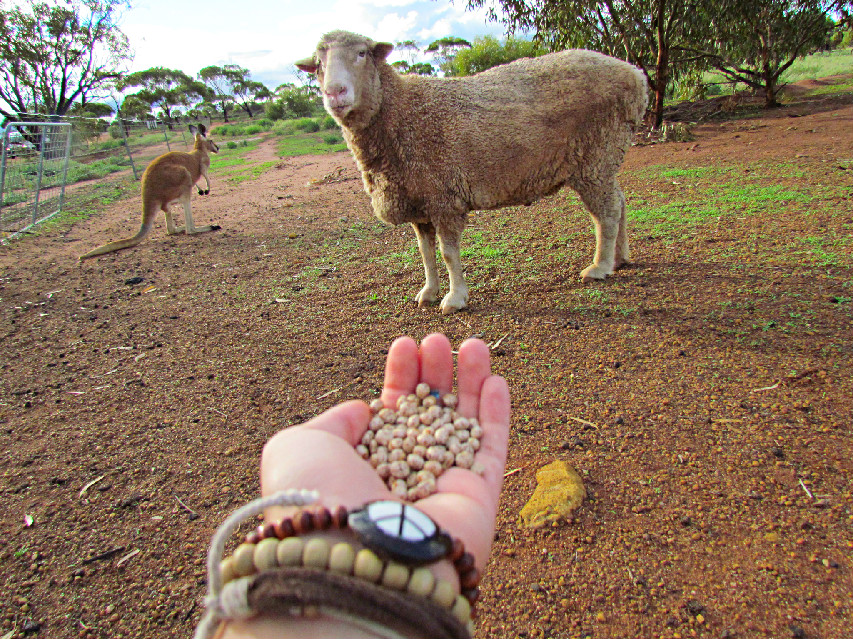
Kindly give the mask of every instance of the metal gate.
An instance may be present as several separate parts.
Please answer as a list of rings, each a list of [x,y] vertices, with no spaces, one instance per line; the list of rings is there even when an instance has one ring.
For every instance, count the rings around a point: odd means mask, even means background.
[[[2,132],[0,152],[0,238],[7,239],[28,231],[33,226],[60,212],[63,204],[71,145],[71,124],[63,122],[15,122],[9,124]]]

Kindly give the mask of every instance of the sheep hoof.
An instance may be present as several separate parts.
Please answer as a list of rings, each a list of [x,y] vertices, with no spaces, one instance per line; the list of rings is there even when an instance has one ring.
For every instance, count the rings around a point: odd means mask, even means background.
[[[447,315],[452,314],[466,307],[467,305],[467,295],[452,296],[449,293],[442,301],[440,309],[443,315]]]
[[[436,293],[431,289],[424,287],[415,297],[415,301],[419,308],[425,308],[434,304],[438,299]]]
[[[610,272],[596,265],[592,265],[581,272],[581,280],[585,283],[604,280],[612,271]]]

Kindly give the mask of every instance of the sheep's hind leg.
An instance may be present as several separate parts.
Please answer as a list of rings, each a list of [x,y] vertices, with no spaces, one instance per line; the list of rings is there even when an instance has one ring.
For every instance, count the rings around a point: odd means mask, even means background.
[[[604,279],[617,268],[627,263],[630,258],[628,249],[624,195],[615,179],[604,188],[579,192],[589,210],[595,227],[596,247],[592,264],[581,272],[582,281],[587,282]]]
[[[431,223],[412,223],[413,227],[417,237],[418,245],[424,267],[426,283],[419,293],[414,297],[419,307],[425,307],[437,301],[439,287],[438,283],[435,238],[435,230]]]
[[[448,271],[450,283],[450,290],[441,302],[441,310],[443,314],[451,314],[466,307],[469,297],[469,290],[464,278],[459,251],[459,240],[460,236],[458,233],[450,234],[439,234],[440,248],[443,260]]]

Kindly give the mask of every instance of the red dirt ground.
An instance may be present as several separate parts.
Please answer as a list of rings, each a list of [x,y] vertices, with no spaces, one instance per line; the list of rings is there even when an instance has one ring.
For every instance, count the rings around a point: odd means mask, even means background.
[[[833,215],[795,215],[772,205],[766,214],[700,225],[688,241],[674,245],[651,235],[631,234],[636,263],[601,284],[583,286],[577,277],[592,253],[593,239],[587,215],[558,195],[525,209],[475,213],[470,223],[489,243],[507,236],[530,238],[523,252],[494,263],[466,263],[472,288],[471,308],[449,317],[410,304],[423,278],[410,228],[387,228],[375,220],[349,154],[282,159],[254,180],[232,184],[224,171],[214,175],[211,195],[193,198],[196,224],[220,223],[223,230],[195,237],[166,237],[161,220],[148,240],[134,249],[78,264],[77,256],[99,244],[135,233],[140,215],[138,197],[104,207],[96,216],[0,247],[0,469],[0,637],[189,637],[202,609],[205,549],[215,527],[235,507],[256,496],[258,456],[267,437],[346,398],[371,398],[380,387],[386,349],[395,336],[445,332],[455,345],[475,334],[494,345],[494,369],[508,378],[514,400],[510,454],[492,560],[482,583],[477,637],[713,638],[752,637],[835,639],[853,636],[853,471],[850,267],[765,262],[750,237],[775,237],[774,244],[834,230],[849,237],[853,226],[853,99],[800,100],[774,111],[697,125],[693,141],[635,146],[627,158],[623,183],[630,200],[649,188],[634,172],[650,167],[741,167],[757,160],[793,164],[831,185],[847,185]],[[518,526],[518,513],[535,488],[535,471],[554,459],[564,459],[581,473],[590,495],[572,521],[534,532]],[[758,317],[783,319],[807,313],[809,320],[788,331],[753,328]],[[254,151],[253,161],[276,159],[272,141]],[[571,301],[586,292],[586,308]]]

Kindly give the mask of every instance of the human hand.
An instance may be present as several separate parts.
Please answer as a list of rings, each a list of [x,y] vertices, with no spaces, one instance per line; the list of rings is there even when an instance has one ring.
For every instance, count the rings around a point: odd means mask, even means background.
[[[455,466],[438,477],[436,493],[415,503],[418,508],[429,515],[444,530],[463,541],[466,548],[475,557],[477,569],[483,571],[490,552],[507,451],[510,407],[509,391],[505,379],[490,372],[490,351],[482,340],[468,339],[459,347],[457,379],[458,412],[467,417],[476,417],[484,431],[476,458],[486,471],[481,475]],[[313,489],[319,491],[322,504],[327,506],[342,505],[351,510],[378,499],[395,499],[372,466],[354,450],[368,426],[372,412],[364,401],[352,400],[335,406],[302,425],[287,428],[271,438],[264,448],[261,465],[261,484],[263,497],[290,488]],[[430,334],[418,345],[410,337],[397,338],[389,349],[381,398],[386,406],[396,406],[397,397],[414,392],[417,383],[424,382],[442,394],[451,392],[453,385],[453,357],[449,340],[442,334]],[[265,515],[270,520],[280,519],[285,511],[272,507]]]

